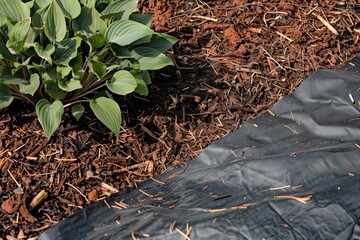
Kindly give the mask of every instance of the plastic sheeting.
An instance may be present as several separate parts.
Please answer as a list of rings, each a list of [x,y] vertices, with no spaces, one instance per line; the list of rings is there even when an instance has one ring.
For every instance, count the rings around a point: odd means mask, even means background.
[[[111,205],[115,205],[114,201],[122,201],[130,206],[126,209],[108,208],[103,201],[95,203],[44,232],[39,240],[58,239],[131,239],[132,237],[154,239],[184,239],[180,232],[186,234],[191,229],[189,236],[192,239],[360,239],[360,144],[360,91],[360,55],[341,69],[319,71],[307,78],[292,95],[284,97],[267,113],[255,119],[247,121],[242,127],[226,137],[211,144],[197,159],[157,177],[163,184],[150,180],[142,184],[139,189],[133,189],[116,194],[105,200]]]

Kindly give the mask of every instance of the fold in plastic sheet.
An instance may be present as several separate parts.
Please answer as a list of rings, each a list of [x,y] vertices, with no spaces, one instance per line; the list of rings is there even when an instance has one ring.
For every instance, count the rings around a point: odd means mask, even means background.
[[[242,127],[226,137],[211,144],[197,159],[157,177],[158,181],[146,181],[139,188],[121,192],[105,200],[111,205],[121,201],[129,205],[128,209],[108,208],[104,202],[100,201],[84,209],[77,214],[62,221],[43,233],[39,240],[58,239],[131,239],[131,237],[153,239],[184,239],[181,233],[188,234],[190,239],[360,239],[360,144],[360,91],[360,55],[341,69],[319,71],[307,78],[292,95],[284,97],[267,113],[255,119],[247,121]]]

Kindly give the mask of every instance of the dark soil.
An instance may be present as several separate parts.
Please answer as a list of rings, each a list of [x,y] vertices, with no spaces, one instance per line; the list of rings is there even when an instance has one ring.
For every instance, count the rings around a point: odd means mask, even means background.
[[[242,0],[221,0],[213,1],[191,0],[142,0],[138,11],[154,14],[154,29],[179,37],[180,41],[168,54],[172,56],[178,66],[152,73],[153,83],[150,88],[150,95],[146,98],[135,95],[127,96],[121,101],[124,122],[121,135],[118,140],[104,127],[90,116],[78,123],[68,118],[49,142],[44,135],[31,107],[22,102],[17,102],[6,110],[0,110],[0,239],[26,239],[39,236],[42,231],[99,199],[120,190],[135,187],[141,182],[176,166],[181,162],[195,158],[207,145],[240,127],[243,122],[264,112],[283,96],[292,92],[304,78],[319,69],[341,66],[355,56],[360,50],[360,3],[356,1],[265,1],[257,2]],[[42,191],[46,198],[33,208],[31,201]],[[332,29],[323,23],[331,25]]]

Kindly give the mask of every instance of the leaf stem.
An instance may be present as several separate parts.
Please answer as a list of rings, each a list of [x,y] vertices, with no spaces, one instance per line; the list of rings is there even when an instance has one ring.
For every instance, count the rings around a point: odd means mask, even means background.
[[[26,96],[25,94],[21,94],[14,92],[11,94],[14,95],[16,98],[28,101],[30,103],[34,106],[36,106],[36,102],[35,98]]]
[[[82,100],[74,101],[64,105],[63,107],[66,108],[72,105],[83,102],[88,102],[91,100],[87,99]]]
[[[94,88],[89,91],[85,92],[86,93],[80,94],[80,95],[66,101],[65,99],[64,103],[67,104],[68,104],[73,101],[81,98],[91,93],[95,92],[99,89],[107,85],[105,84],[101,84],[101,85]]]

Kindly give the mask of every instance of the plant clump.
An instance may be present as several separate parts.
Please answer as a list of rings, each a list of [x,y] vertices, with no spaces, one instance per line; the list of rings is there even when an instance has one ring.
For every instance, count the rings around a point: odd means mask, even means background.
[[[169,35],[153,31],[150,27],[153,15],[134,13],[139,1],[135,0],[0,0],[0,108],[6,108],[17,98],[23,99],[34,105],[38,119],[48,138],[54,133],[61,123],[65,108],[71,107],[71,113],[75,119],[79,120],[85,111],[84,103],[88,103],[90,108],[98,119],[117,136],[120,132],[121,120],[121,109],[111,94],[125,95],[134,92],[143,95],[148,95],[147,85],[151,83],[148,70],[157,70],[174,63],[164,53],[176,43],[177,39]]]

